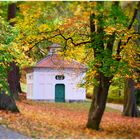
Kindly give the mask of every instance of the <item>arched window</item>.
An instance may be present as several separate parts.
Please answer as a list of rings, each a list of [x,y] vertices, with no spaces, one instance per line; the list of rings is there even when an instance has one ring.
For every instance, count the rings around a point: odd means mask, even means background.
[[[63,80],[65,78],[64,75],[56,75],[55,78],[57,80]]]

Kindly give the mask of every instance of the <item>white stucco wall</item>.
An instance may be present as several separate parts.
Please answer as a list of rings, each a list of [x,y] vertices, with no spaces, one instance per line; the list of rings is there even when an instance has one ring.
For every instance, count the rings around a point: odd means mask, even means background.
[[[26,77],[27,81],[27,99],[32,99],[33,93],[33,73],[27,73]]]
[[[28,99],[41,100],[55,100],[55,85],[58,84],[64,84],[65,86],[65,101],[72,100],[85,100],[86,97],[85,90],[84,88],[78,88],[77,85],[83,77],[83,74],[85,73],[80,73],[80,71],[77,72],[71,69],[59,70],[54,70],[47,68],[35,68],[33,74],[32,72],[33,78],[32,83],[28,78],[28,76],[32,74],[27,74],[27,97]],[[56,80],[55,77],[57,75],[62,75],[62,74],[66,77],[62,80]],[[30,90],[30,84],[32,84],[33,90],[33,94],[28,93]]]

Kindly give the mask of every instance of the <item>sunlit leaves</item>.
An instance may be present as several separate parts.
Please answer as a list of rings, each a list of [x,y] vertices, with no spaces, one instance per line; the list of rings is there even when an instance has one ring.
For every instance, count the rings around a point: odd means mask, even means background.
[[[119,2],[61,2],[47,2],[17,2],[18,9],[18,13],[15,19],[12,20],[16,22],[14,36],[15,34],[17,39],[13,40],[13,33],[5,35],[6,39],[5,43],[9,44],[10,42],[14,41],[15,50],[20,54],[22,51],[22,53],[17,61],[19,64],[20,59],[26,58],[26,59],[34,62],[41,58],[46,56],[48,51],[46,47],[53,43],[58,43],[65,47],[63,49],[65,55],[66,55],[82,62],[88,65],[89,69],[96,71],[99,67],[99,71],[103,73],[107,76],[111,76],[116,74],[122,70],[121,67],[125,69],[122,75],[128,74],[127,71],[130,71],[130,67],[134,66],[134,62],[128,60],[125,56],[128,50],[129,56],[133,56],[135,52],[135,48],[131,53],[129,47],[130,46],[135,44],[131,43],[126,45],[129,37],[131,41],[137,39],[138,36],[133,34],[135,30],[132,28],[128,30],[128,25],[132,15],[130,17],[121,7]],[[90,41],[92,36],[93,43],[89,44],[77,46],[75,44],[86,41]],[[122,43],[120,47],[123,50],[118,56],[117,51],[117,46],[120,39]],[[114,41],[109,39],[114,37],[115,39],[112,50],[107,48],[107,44],[108,44]],[[91,33],[90,28],[90,24],[95,24],[95,31]],[[95,17],[94,17],[92,22],[90,23],[90,13],[94,13]],[[116,59],[123,58],[119,63]],[[95,59],[95,50],[97,54]],[[19,56],[15,54],[16,58]],[[103,44],[103,48],[101,44]]]
[[[17,30],[13,27],[12,27],[8,24],[9,23],[3,20],[5,19],[1,18],[0,25],[1,30],[0,31],[0,41],[1,39],[0,44],[0,78],[1,76],[0,83],[1,87],[0,91],[1,93],[1,90],[8,91],[7,78],[7,74],[10,69],[9,65],[13,60],[19,65],[24,65],[26,63],[27,65],[27,62],[23,61],[25,57],[24,56],[19,47],[18,48],[18,44],[15,42],[15,38],[16,38],[18,34],[18,30]]]

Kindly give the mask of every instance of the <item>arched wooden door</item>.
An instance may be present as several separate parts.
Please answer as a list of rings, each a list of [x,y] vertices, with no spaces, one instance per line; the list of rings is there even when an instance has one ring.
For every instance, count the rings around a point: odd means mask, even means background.
[[[58,102],[65,102],[65,85],[63,84],[56,84],[55,87],[55,101]]]

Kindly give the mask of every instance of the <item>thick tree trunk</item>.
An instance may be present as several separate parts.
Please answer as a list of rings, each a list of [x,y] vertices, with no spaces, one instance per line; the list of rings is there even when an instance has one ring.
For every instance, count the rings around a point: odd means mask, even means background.
[[[21,91],[20,80],[20,73],[19,68],[14,61],[10,63],[10,68],[11,68],[9,72],[8,73],[8,78],[7,78],[9,86],[10,91],[12,96],[17,100],[19,99],[18,93],[23,91]],[[16,14],[16,4],[14,3],[12,3],[8,5],[8,20],[9,20],[13,18],[15,18]],[[14,22],[10,22],[10,23],[13,27],[15,23]]]
[[[16,97],[14,98],[18,99],[18,93],[17,91],[19,90],[16,90],[16,86],[19,86],[19,83],[16,82],[19,81],[19,69],[16,65],[15,62],[11,62],[10,65],[10,70],[7,74],[7,81],[9,85],[10,92],[11,92],[10,96],[6,94],[5,93],[4,91],[0,91],[0,110],[6,110],[14,112],[19,112],[19,111],[16,105],[15,101],[13,97]],[[15,8],[16,8],[14,3],[10,4],[9,3],[8,10],[8,20],[10,20],[10,19],[15,17]],[[14,25],[13,21],[12,23],[10,23],[13,27]]]
[[[5,110],[13,112],[19,112],[19,111],[16,105],[15,101],[12,97],[8,95],[3,92],[3,93],[0,94],[0,110]]]
[[[19,79],[20,81],[19,68],[20,67],[16,66],[15,62],[11,62],[10,65],[10,69],[11,69],[8,73],[8,79],[7,77],[8,82],[11,95],[17,100],[18,100],[19,96],[19,94],[17,93],[21,92],[20,83]]]
[[[130,78],[126,80],[126,82],[124,94],[124,102],[123,115],[126,116],[137,117],[139,116],[139,112],[137,107],[135,93],[135,84],[134,80],[133,80]]]
[[[110,85],[110,80],[111,78],[106,77],[102,74],[100,73],[97,79],[99,81],[99,85],[94,87],[94,94],[91,105],[89,112],[88,118],[87,127],[93,129],[98,130],[99,128],[100,123],[105,109],[108,93],[108,92]]]

